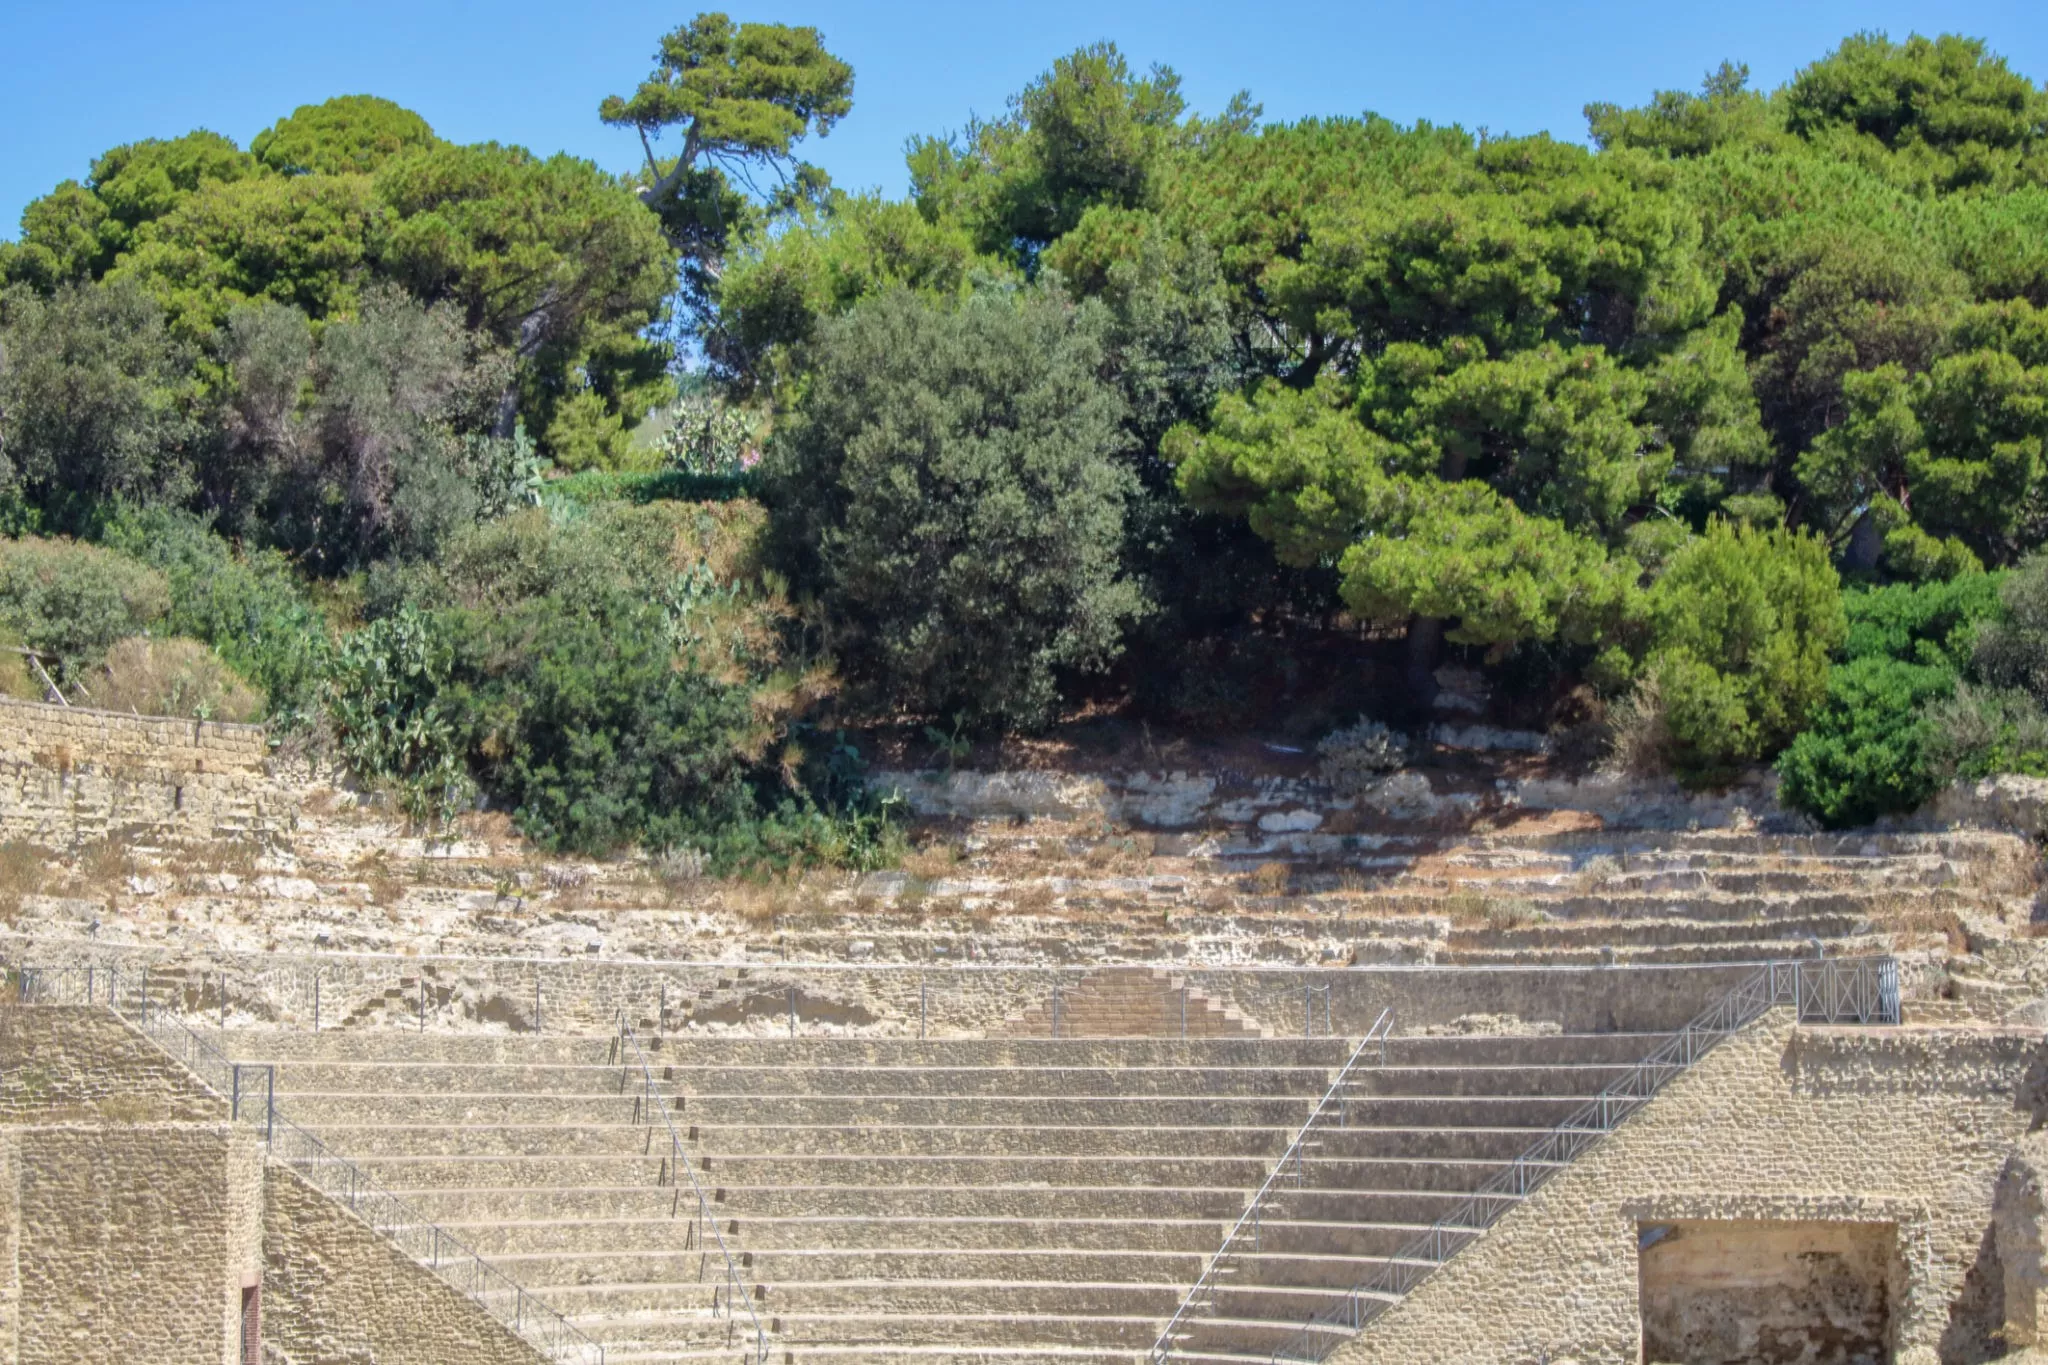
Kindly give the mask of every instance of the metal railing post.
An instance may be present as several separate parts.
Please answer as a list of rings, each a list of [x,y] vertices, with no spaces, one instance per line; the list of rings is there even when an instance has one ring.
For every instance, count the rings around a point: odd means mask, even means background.
[[[320,1032],[321,1008],[321,971],[316,966],[313,976],[313,1031]]]
[[[920,977],[920,1026],[919,1037],[921,1041],[928,1038],[928,983]]]

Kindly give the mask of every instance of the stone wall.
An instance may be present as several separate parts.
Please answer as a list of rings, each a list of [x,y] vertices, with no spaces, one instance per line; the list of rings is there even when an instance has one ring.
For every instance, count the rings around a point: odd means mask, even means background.
[[[1101,966],[1052,968],[987,961],[952,965],[644,962],[620,960],[404,957],[367,954],[169,953],[31,940],[0,932],[0,963],[48,967],[96,965],[102,981],[115,971],[131,1008],[146,968],[152,1010],[175,1009],[207,1023],[219,1019],[224,992],[227,1022],[306,1028],[322,1028],[420,1028],[456,1028],[594,1035],[612,1032],[621,1017],[649,1031],[691,1030],[787,1036],[793,1008],[799,1035],[978,1037],[1007,1029],[1005,1021],[1076,988]],[[1397,1032],[1448,1025],[1469,1015],[1507,1015],[1559,1024],[1567,1032],[1650,1032],[1675,1030],[1755,971],[1751,966],[1707,963],[1631,967],[1466,967],[1425,965],[1173,967],[1171,972],[1195,991],[1284,1038],[1312,1031],[1360,1037],[1384,1009],[1394,1010]]]
[[[1717,1049],[1614,1135],[1566,1169],[1333,1358],[1345,1365],[1522,1365],[1542,1359],[1598,1365],[1635,1365],[1644,1358],[1638,1245],[1645,1229],[1664,1224],[1821,1222],[1879,1226],[1896,1250],[1902,1281],[1888,1307],[1891,1357],[1906,1365],[1973,1362],[1990,1326],[1950,1315],[1995,1268],[1982,1264],[2001,1170],[2030,1124],[2026,1080],[2043,1047],[2037,1031],[1801,1029],[1780,1009]]]
[[[284,1360],[306,1365],[345,1361],[447,1363],[451,1365],[535,1365],[542,1357],[462,1294],[437,1279],[288,1169],[274,1166],[267,1173],[267,1216],[264,1236],[266,1341]]]
[[[0,1124],[49,1123],[96,1119],[119,1122],[216,1121],[227,1118],[225,1103],[200,1086],[153,1045],[105,1010],[86,1007],[0,1005]]]
[[[266,838],[291,825],[295,807],[292,796],[267,777],[268,744],[261,726],[140,716],[0,698],[0,837],[61,849],[127,832],[188,839]]]
[[[0,1170],[12,1174],[12,1184],[0,1189],[13,1255],[4,1273],[7,1335],[0,1338],[0,1359],[25,1365],[74,1365],[83,1361],[146,1361],[172,1365],[238,1365],[240,1292],[261,1276],[262,1163],[254,1132],[220,1123],[33,1125],[0,1129]]]

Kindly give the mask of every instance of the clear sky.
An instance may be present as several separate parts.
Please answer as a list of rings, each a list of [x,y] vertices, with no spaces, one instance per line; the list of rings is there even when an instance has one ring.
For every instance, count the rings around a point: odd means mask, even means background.
[[[1719,3],[1563,0],[1541,5],[1430,0],[1268,5],[1201,0],[953,0],[887,4],[781,0],[731,5],[735,18],[814,24],[857,72],[854,113],[827,139],[804,149],[844,187],[904,188],[901,148],[908,135],[957,128],[970,112],[1000,113],[1005,99],[1066,50],[1106,37],[1141,67],[1159,61],[1178,69],[1193,107],[1213,111],[1242,87],[1263,103],[1268,119],[1363,112],[1582,138],[1584,102],[1641,103],[1655,88],[1691,88],[1723,57],[1749,62],[1757,85],[1774,85],[1857,29],[1979,35],[2035,81],[2048,80],[2048,0],[1723,0]],[[0,0],[0,47],[10,67],[0,86],[0,234],[13,237],[22,206],[117,143],[208,127],[243,142],[295,106],[343,93],[381,94],[422,112],[444,138],[517,142],[541,151],[567,150],[624,171],[638,158],[634,138],[598,125],[594,108],[605,93],[626,93],[647,72],[657,36],[695,14],[695,5],[628,0],[350,0],[317,4],[250,0]]]

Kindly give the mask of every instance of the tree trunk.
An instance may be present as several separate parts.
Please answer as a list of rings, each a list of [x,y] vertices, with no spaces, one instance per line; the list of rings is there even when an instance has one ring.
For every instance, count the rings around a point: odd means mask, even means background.
[[[1858,518],[1851,530],[1844,557],[1844,567],[1852,572],[1869,573],[1876,571],[1883,543],[1882,534],[1871,511],[1866,509]]]
[[[1418,616],[1411,617],[1407,631],[1404,679],[1410,700],[1421,714],[1427,714],[1434,702],[1438,689],[1434,673],[1441,654],[1445,618]]]

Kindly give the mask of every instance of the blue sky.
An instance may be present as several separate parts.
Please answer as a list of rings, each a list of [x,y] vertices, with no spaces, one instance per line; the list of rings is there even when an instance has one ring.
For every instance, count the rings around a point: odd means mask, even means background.
[[[1244,87],[1277,119],[1372,110],[1394,117],[1582,137],[1585,101],[1641,102],[1654,88],[1692,88],[1723,57],[1748,61],[1758,84],[1772,86],[1858,28],[1980,35],[2036,81],[2048,78],[2048,4],[2041,0],[1865,0],[1724,0],[1720,3],[1329,3],[1266,6],[1198,0],[1126,0],[868,4],[786,0],[729,7],[737,18],[814,24],[858,72],[854,114],[807,153],[845,186],[903,189],[902,144],[909,135],[958,127],[970,112],[990,114],[1057,55],[1095,39],[1111,38],[1140,66],[1163,61],[1179,70],[1193,106],[1211,111]],[[657,37],[696,9],[634,0],[565,4],[558,0],[357,0],[320,4],[232,1],[38,4],[7,0],[0,35],[11,68],[0,88],[0,234],[13,237],[22,206],[117,143],[209,126],[242,142],[297,105],[344,93],[378,93],[420,110],[445,138],[518,142],[542,151],[567,150],[623,171],[638,157],[633,138],[598,125],[593,111],[603,94],[628,91],[646,72]]]

